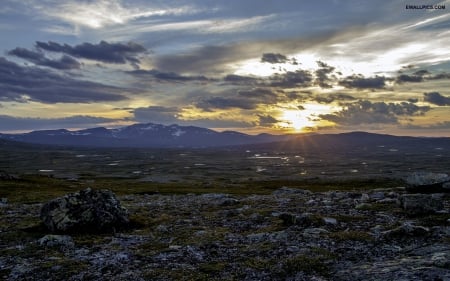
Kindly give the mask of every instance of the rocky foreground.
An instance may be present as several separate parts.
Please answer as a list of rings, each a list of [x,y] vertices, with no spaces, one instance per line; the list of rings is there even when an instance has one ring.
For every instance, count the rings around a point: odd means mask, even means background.
[[[450,280],[450,194],[409,194],[402,188],[347,192],[334,191],[321,193],[283,187],[269,195],[233,196],[225,194],[181,195],[167,195],[155,194],[122,196],[118,198],[130,215],[130,221],[126,226],[110,229],[104,233],[64,233],[52,234],[39,220],[43,203],[27,204],[0,203],[0,279],[13,280],[260,280]]]

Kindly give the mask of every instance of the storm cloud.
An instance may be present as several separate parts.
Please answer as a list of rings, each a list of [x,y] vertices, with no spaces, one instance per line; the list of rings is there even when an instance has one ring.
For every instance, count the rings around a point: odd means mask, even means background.
[[[97,44],[85,43],[79,45],[73,46],[66,44],[63,45],[52,41],[46,42],[42,42],[36,41],[36,48],[47,51],[67,54],[74,57],[87,59],[106,63],[123,64],[127,63],[138,64],[140,61],[137,56],[144,53],[148,50],[141,45],[133,42],[128,42],[127,44],[119,43],[110,43],[103,41]]]
[[[386,77],[380,76],[370,77],[366,78],[361,75],[352,75],[346,77],[340,81],[339,80],[339,85],[343,86],[347,88],[368,89],[381,89],[385,87],[385,84],[388,79]]]
[[[7,101],[12,101],[25,102],[29,100],[47,103],[88,103],[106,101],[118,101],[128,99],[122,93],[124,89],[93,82],[83,80],[79,80],[69,77],[56,74],[46,69],[31,67],[21,66],[0,56],[0,100]]]
[[[437,92],[431,92],[427,93],[424,93],[424,101],[428,102],[435,105],[441,106],[445,106],[450,105],[450,97],[448,97],[444,96]]]
[[[281,54],[277,53],[265,53],[262,55],[261,62],[265,62],[273,64],[284,63],[288,61],[288,58],[285,56]]]
[[[65,70],[68,69],[79,69],[82,65],[75,59],[67,55],[64,55],[60,58],[55,60],[47,58],[43,52],[39,52],[33,51],[23,48],[16,48],[8,52],[8,55],[15,56],[24,59],[37,65],[45,66],[57,69]]]
[[[80,115],[58,118],[33,118],[29,117],[25,118],[21,117],[16,117],[5,115],[0,115],[0,130],[8,131],[9,130],[13,131],[16,130],[33,130],[71,128],[76,128],[95,127],[118,121],[118,119]]]
[[[158,80],[162,80],[179,82],[196,81],[200,81],[204,82],[212,80],[204,76],[187,76],[181,75],[177,73],[171,72],[162,72],[154,69],[150,70],[146,70],[138,69],[140,70],[129,71],[126,73],[136,76],[146,78],[144,77],[149,77],[154,78]]]
[[[397,103],[373,102],[365,100],[359,100],[359,101],[352,103],[346,105],[343,110],[332,114],[328,114],[320,115],[321,118],[325,120],[331,121],[339,125],[348,126],[366,124],[397,124],[399,120],[399,117],[404,117],[419,116],[430,110],[430,107],[424,106],[418,106],[412,103],[407,102]]]

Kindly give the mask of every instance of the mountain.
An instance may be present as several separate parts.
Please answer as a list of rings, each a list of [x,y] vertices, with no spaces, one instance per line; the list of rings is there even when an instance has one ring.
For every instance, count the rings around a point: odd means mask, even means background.
[[[288,135],[281,136],[266,134],[262,134],[255,136],[232,131],[219,132],[201,127],[172,125],[168,126],[159,124],[148,123],[146,124],[136,124],[125,127],[114,129],[108,129],[103,127],[93,128],[75,131],[70,131],[65,129],[51,130],[43,130],[20,134],[0,134],[0,139],[39,144],[79,146],[106,147],[212,147],[253,144],[273,142],[286,140],[292,137]]]

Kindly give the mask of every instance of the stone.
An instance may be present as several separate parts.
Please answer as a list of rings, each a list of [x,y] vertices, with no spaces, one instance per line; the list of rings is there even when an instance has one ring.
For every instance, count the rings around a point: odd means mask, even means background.
[[[75,244],[71,236],[65,235],[53,235],[49,234],[51,235],[46,235],[40,239],[38,241],[39,245],[47,247],[55,247],[64,248],[66,249],[73,248]]]
[[[444,187],[450,182],[450,178],[447,174],[443,173],[420,172],[416,172],[407,177],[406,181],[407,185],[406,190],[412,192],[432,193],[439,192],[449,192],[450,189]]]
[[[426,236],[430,234],[430,229],[426,227],[413,225],[411,222],[405,222],[400,226],[391,230],[386,231],[381,234],[385,238],[401,237],[406,236]]]
[[[444,208],[442,197],[440,194],[405,194],[400,197],[400,202],[401,206],[406,213],[412,215],[418,215],[434,213]]]
[[[93,190],[88,188],[84,190],[57,198],[48,202],[42,207],[40,217],[46,227],[53,232],[99,232],[110,231],[117,227],[122,226],[129,223],[128,211],[122,207],[112,191],[108,190]]]

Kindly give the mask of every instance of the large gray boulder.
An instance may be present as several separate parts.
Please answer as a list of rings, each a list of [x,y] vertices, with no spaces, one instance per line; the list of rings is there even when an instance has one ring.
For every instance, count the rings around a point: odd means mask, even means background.
[[[407,186],[407,191],[425,193],[449,192],[450,190],[447,186],[450,182],[450,178],[447,174],[443,173],[421,172],[416,172],[408,176],[406,180]]]
[[[84,190],[51,200],[42,207],[40,216],[43,222],[50,231],[55,232],[101,232],[113,230],[116,227],[123,226],[129,222],[128,211],[122,207],[113,192],[109,190],[93,190],[89,188]]]

